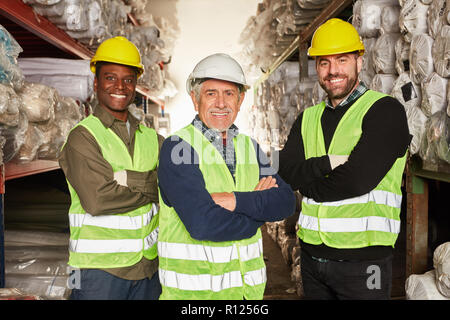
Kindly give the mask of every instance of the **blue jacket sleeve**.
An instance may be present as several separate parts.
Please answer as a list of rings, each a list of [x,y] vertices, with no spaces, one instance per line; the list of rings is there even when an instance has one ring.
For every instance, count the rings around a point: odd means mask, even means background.
[[[160,153],[160,158],[158,172],[158,177],[161,196],[165,204],[174,208],[193,239],[214,241],[218,242],[245,239],[254,235],[263,222],[252,219],[245,215],[227,210],[216,204],[206,189],[204,180],[198,165],[198,156],[190,145],[177,136],[172,136],[163,143]]]
[[[277,221],[282,220],[290,216],[295,213],[296,199],[291,187],[277,174],[278,163],[277,159],[272,159],[273,167],[270,165],[270,161],[257,143],[253,141],[257,154],[260,171],[260,179],[267,176],[272,176],[276,179],[278,187],[273,188],[261,191],[245,192],[235,192],[236,204],[235,212],[243,214],[257,221]]]

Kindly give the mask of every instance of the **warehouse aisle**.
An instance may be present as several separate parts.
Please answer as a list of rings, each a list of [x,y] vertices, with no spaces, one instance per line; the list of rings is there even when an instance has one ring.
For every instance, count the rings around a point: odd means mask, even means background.
[[[266,230],[265,224],[262,228],[263,243],[264,249],[264,256],[267,268],[267,284],[264,296],[264,300],[298,300],[302,299],[297,295],[295,284],[291,279],[291,269],[285,262],[282,256],[279,246],[271,239]]]

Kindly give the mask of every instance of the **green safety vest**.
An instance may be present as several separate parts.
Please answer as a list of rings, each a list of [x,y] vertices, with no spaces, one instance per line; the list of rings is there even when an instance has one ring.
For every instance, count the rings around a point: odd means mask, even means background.
[[[195,240],[191,237],[174,209],[166,205],[160,196],[160,230],[158,242],[159,274],[162,290],[161,299],[168,300],[190,299],[215,300],[262,299],[266,282],[266,270],[263,258],[262,238],[260,229],[250,238],[237,241],[229,241],[219,242]],[[236,161],[236,167],[235,182],[221,155],[213,145],[207,140],[199,130],[191,124],[174,134],[191,145],[199,156],[199,165],[208,193],[242,191],[253,191],[259,180],[259,166],[251,138],[241,134],[234,138]]]
[[[401,182],[406,160],[406,154],[402,157],[397,159],[380,183],[372,190],[366,194],[357,197],[336,201],[319,203],[308,197],[303,197],[302,208],[298,222],[299,229],[297,234],[304,242],[316,245],[324,243],[328,246],[336,248],[358,248],[377,245],[394,246],[396,240],[400,231],[400,213],[402,197]],[[363,118],[374,102],[387,95],[368,89],[347,111],[339,122],[329,147],[328,154],[339,155],[349,155],[361,137]],[[325,107],[325,101],[304,111],[301,131],[305,152],[305,158],[318,157],[326,155],[325,146],[321,124],[321,118]]]
[[[150,260],[156,258],[157,254],[158,216],[158,206],[152,202],[129,212],[119,212],[115,214],[94,216],[85,211],[75,190],[67,180],[71,198],[71,205],[69,209],[70,232],[69,253],[70,253],[68,265],[79,268],[113,268],[129,266],[139,262],[143,256]],[[158,161],[158,140],[156,132],[152,129],[141,125],[135,134],[135,142],[134,155],[132,159],[127,148],[123,142],[110,128],[106,128],[97,117],[91,115],[78,123],[89,131],[96,140],[106,161],[111,165],[114,172],[128,170],[143,172],[156,169]]]

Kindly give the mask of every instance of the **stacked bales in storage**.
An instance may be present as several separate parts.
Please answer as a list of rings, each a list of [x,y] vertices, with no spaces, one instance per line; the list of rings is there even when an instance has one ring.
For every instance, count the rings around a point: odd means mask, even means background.
[[[308,25],[320,12],[323,8],[330,4],[332,0],[264,0],[258,6],[257,12],[255,16],[251,16],[247,22],[246,26],[240,36],[240,42],[243,46],[242,53],[240,59],[243,63],[248,80],[252,82],[258,78],[261,74],[262,69],[265,73],[279,55],[289,46],[299,33],[301,29]]]
[[[174,32],[166,21],[162,19],[153,19],[151,15],[144,12],[148,1],[142,0],[129,1],[130,5],[121,0],[62,0],[44,1],[36,0],[24,0],[24,2],[32,6],[35,12],[45,17],[73,38],[79,41],[94,52],[103,41],[109,38],[117,36],[124,36],[134,43],[138,48],[141,54],[145,72],[139,79],[138,83],[148,88],[153,95],[160,95],[166,86],[172,87],[172,83],[168,78],[163,65],[169,62],[175,38]],[[140,25],[136,26],[127,22],[129,13],[137,14]]]
[[[409,129],[413,137],[410,147],[411,154],[417,154],[428,163],[435,164],[442,163],[450,163],[449,142],[450,109],[447,95],[450,72],[449,56],[450,50],[450,30],[447,4],[445,0],[405,0],[401,1],[387,0],[376,1],[368,0],[357,0],[353,7],[353,24],[358,30],[363,39],[366,49],[361,79],[373,89],[392,95],[404,105],[408,120]]]
[[[23,50],[6,29],[0,26],[1,35],[0,42],[0,56],[9,58],[1,62],[0,93],[0,132],[3,154],[2,161],[5,163],[13,160],[20,163],[28,162],[37,159],[45,159],[56,160],[59,151],[71,128],[83,118],[85,114],[80,106],[73,97],[60,95],[56,89],[41,83],[28,82],[18,63],[18,55]],[[70,63],[65,65],[65,77],[69,77]],[[88,64],[84,64],[87,69]],[[74,68],[79,69],[79,65]]]

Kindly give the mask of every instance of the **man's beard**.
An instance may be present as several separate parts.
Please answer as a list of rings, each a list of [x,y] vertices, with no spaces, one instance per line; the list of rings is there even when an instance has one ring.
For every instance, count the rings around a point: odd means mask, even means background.
[[[356,84],[358,80],[357,76],[354,78],[345,77],[348,79],[346,87],[341,91],[335,92],[334,94],[332,90],[328,89],[323,81],[319,80],[319,83],[324,90],[327,94],[329,99],[342,99],[346,97],[352,91]],[[337,76],[329,76],[331,75],[327,76],[326,80],[329,80],[329,78],[334,78]]]

